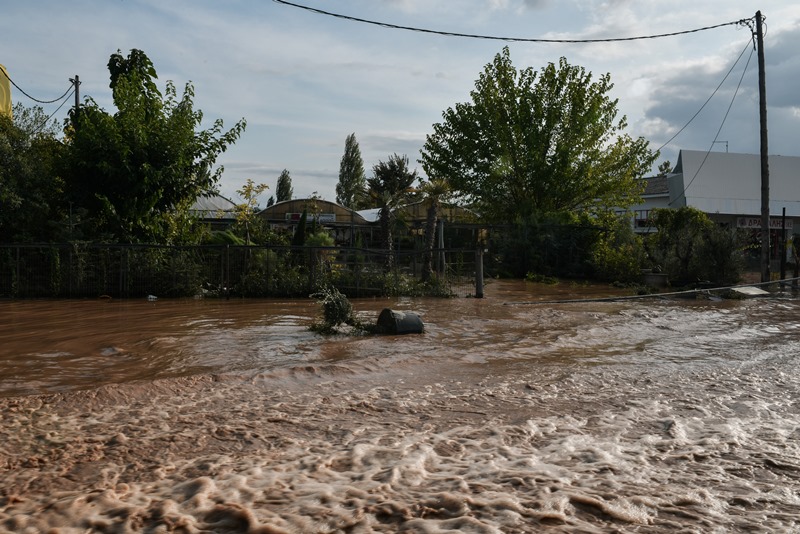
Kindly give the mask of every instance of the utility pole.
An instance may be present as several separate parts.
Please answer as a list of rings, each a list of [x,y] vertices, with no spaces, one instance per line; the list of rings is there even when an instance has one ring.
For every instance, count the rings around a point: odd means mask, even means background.
[[[770,282],[770,232],[769,177],[767,119],[766,89],[765,78],[765,66],[763,36],[762,16],[760,10],[756,12],[756,32],[758,59],[759,96],[760,138],[761,195],[761,282]]]
[[[74,78],[70,78],[69,81],[73,83],[75,96],[74,105],[75,112],[74,115],[74,126],[77,127],[79,108],[80,99],[79,90],[80,83],[79,76],[76,74]]]

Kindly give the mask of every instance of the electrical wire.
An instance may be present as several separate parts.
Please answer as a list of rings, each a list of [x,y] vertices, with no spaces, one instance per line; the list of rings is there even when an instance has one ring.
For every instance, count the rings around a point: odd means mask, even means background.
[[[30,95],[26,92],[13,81],[4,70],[0,69],[3,74],[16,89],[19,90],[22,94],[35,102],[42,104],[52,104],[57,102],[65,98],[70,92],[74,90],[74,84],[71,84],[65,93],[59,97],[55,99],[47,101],[43,100],[37,99]]]
[[[796,283],[800,280],[797,276],[792,278],[785,278],[778,280],[772,280],[768,282],[741,284],[737,285],[716,287],[705,289],[694,289],[662,293],[653,293],[642,295],[626,295],[580,299],[546,300],[537,301],[505,302],[502,304],[511,306],[522,305],[539,305],[572,304],[629,301],[654,298],[663,299],[670,297],[682,297],[694,295],[705,295],[709,296],[715,291],[733,291],[744,288],[773,285],[779,284],[783,286],[790,282]]]
[[[676,133],[667,141],[658,148],[656,152],[659,152],[669,144],[689,126],[693,120],[697,117],[716,94],[722,86],[736,66],[750,45],[749,40],[740,54],[729,70],[716,88],[708,98],[697,111],[680,130]]]
[[[63,100],[56,110],[52,113],[37,127],[33,129],[32,134],[40,132],[49,122],[52,117],[61,109],[71,96],[76,92],[73,86],[73,90],[63,96]]]
[[[717,141],[731,110],[736,97],[741,87],[742,82],[749,66],[753,53],[752,49],[750,54],[730,103],[717,132],[699,167],[690,181],[684,188],[681,194],[675,197],[674,201],[670,201],[668,205],[672,205],[676,200],[684,196],[686,192],[695,180],[699,174],[707,160],[712,150],[714,145]]]
[[[583,43],[603,43],[651,39],[682,35],[733,25],[747,24],[752,18],[744,19],[683,31],[650,35],[616,38],[594,39],[553,39],[509,37],[471,34],[434,30],[416,27],[398,25],[339,14],[283,0],[273,0],[274,2],[323,15],[355,22],[363,23],[391,29],[397,29],[445,36],[514,42],[557,43],[568,43],[572,44]]]

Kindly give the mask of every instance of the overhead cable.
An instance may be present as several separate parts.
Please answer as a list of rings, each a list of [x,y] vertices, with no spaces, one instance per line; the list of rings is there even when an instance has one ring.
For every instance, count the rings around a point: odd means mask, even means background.
[[[683,31],[650,35],[614,38],[592,39],[554,39],[510,37],[473,34],[443,31],[406,26],[349,16],[331,12],[283,0],[272,0],[277,3],[309,11],[315,13],[336,18],[388,28],[454,37],[515,42],[554,43],[601,43],[653,39],[688,34],[733,25],[746,24],[749,19],[744,19]]]
[[[74,89],[74,85],[72,85],[66,90],[64,94],[57,98],[52,100],[43,100],[37,99],[30,95],[17,85],[4,70],[0,69],[0,71],[9,81],[12,85],[24,95],[35,102],[42,104],[51,104],[62,100]]]
[[[70,91],[64,95],[63,100],[56,110],[51,113],[39,126],[34,129],[32,133],[37,133],[43,129],[49,122],[52,118],[64,105],[68,100],[74,93],[75,89],[74,88]]]
[[[718,138],[731,110],[736,97],[740,89],[745,75],[747,71],[752,57],[753,51],[752,49],[744,68],[738,84],[731,99],[731,101],[722,120],[719,128],[709,148],[705,154],[703,159],[697,170],[691,180],[685,185],[681,194],[675,197],[676,198],[668,203],[671,205],[680,197],[685,196],[686,192],[695,180],[705,164]]]
[[[722,86],[738,63],[749,46],[749,41],[748,41],[739,56],[725,75],[717,87],[703,104],[681,129],[668,140],[659,147],[657,151],[659,152],[670,143],[687,128],[692,121],[697,117],[716,94]]]

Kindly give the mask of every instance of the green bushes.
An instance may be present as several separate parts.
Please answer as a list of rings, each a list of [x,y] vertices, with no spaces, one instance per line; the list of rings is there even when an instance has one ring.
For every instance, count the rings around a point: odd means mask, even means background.
[[[744,268],[745,237],[741,231],[716,224],[705,213],[691,207],[653,210],[652,225],[658,231],[642,237],[635,233],[627,215],[605,214],[590,219],[565,214],[531,218],[523,224],[518,224],[493,231],[492,261],[486,270],[500,276],[580,278],[628,284],[640,282],[643,268],[665,273],[674,285],[684,285],[706,280],[717,285],[732,285],[740,279]]]
[[[496,263],[488,265],[486,269],[501,275],[516,277],[527,277],[532,276],[578,278],[625,282],[635,281],[640,277],[644,252],[640,238],[632,230],[628,217],[611,214],[593,218],[568,214],[556,214],[543,217],[532,217],[523,224],[514,225],[495,233],[500,238],[494,238],[492,252]]]
[[[568,213],[559,213],[540,216],[533,216],[524,221],[519,221],[515,224],[493,230],[490,251],[494,260],[487,267],[487,272],[505,276],[521,278],[530,272],[552,276],[575,277],[590,277],[594,274],[591,262],[591,253],[595,243],[603,229],[594,220]]]
[[[744,237],[738,230],[717,225],[704,213],[692,207],[684,207],[677,209],[655,209],[651,220],[657,232],[648,236],[646,247],[650,262],[653,267],[667,274],[673,285],[685,285],[700,281],[708,281],[717,285],[727,285],[735,283],[740,279],[744,265],[743,249],[745,244]]]
[[[599,234],[592,250],[591,262],[597,279],[608,281],[626,283],[638,282],[641,277],[641,271],[645,262],[645,253],[642,240],[633,230],[630,224],[630,219],[626,216],[609,216],[604,220],[606,231]]]
[[[288,249],[266,249],[251,247],[246,247],[236,251],[244,254],[244,267],[241,271],[240,278],[234,283],[232,288],[235,294],[250,297],[265,297],[280,296],[291,297],[307,295],[310,289],[308,272],[294,264],[294,260]]]
[[[353,314],[353,309],[351,304],[347,297],[334,287],[324,287],[319,291],[311,295],[321,305],[323,314],[323,321],[313,324],[311,329],[320,333],[327,334],[331,334],[336,332],[337,327],[343,324],[357,327],[358,323]]]

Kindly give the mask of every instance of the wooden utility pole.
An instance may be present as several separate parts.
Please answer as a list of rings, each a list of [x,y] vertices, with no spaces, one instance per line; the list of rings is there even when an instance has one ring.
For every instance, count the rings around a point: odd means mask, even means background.
[[[770,227],[769,182],[768,147],[767,120],[766,88],[765,81],[765,66],[763,36],[762,16],[760,10],[756,12],[756,32],[758,59],[759,96],[760,138],[761,200],[761,282],[770,282]]]
[[[75,75],[75,77],[70,79],[70,82],[72,82],[74,87],[74,96],[75,94],[74,105],[75,110],[74,117],[74,127],[77,127],[79,108],[80,99],[79,92],[80,81],[78,75]]]

